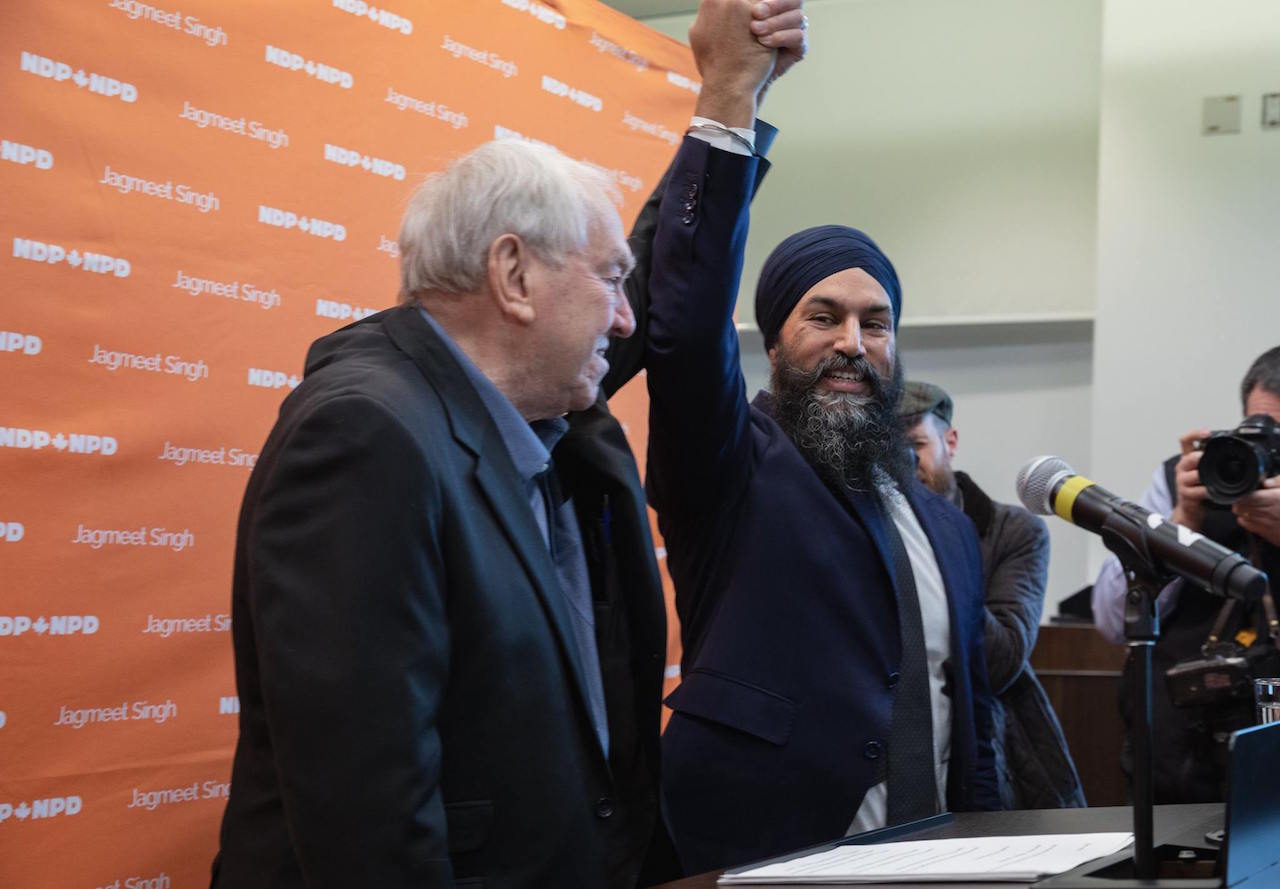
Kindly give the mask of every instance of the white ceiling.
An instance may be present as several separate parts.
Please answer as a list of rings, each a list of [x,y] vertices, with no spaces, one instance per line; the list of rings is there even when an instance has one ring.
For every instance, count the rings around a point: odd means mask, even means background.
[[[697,0],[604,0],[605,4],[635,18],[641,18],[678,13],[694,12],[697,8]]]

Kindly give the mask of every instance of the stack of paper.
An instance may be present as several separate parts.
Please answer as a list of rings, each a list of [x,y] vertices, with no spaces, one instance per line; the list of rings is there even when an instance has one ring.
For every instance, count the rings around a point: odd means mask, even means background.
[[[1133,843],[1131,833],[1096,833],[903,841],[873,845],[845,845],[790,860],[727,873],[718,880],[721,885],[756,884],[817,884],[899,882],[1032,881],[1069,871],[1089,861],[1116,853]]]

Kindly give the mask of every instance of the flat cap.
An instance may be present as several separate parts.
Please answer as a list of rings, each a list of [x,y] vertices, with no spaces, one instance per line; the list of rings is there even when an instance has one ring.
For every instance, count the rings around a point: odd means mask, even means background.
[[[940,387],[931,383],[915,380],[906,382],[899,410],[900,416],[911,418],[931,413],[937,416],[949,426],[952,420],[953,406],[951,397]]]

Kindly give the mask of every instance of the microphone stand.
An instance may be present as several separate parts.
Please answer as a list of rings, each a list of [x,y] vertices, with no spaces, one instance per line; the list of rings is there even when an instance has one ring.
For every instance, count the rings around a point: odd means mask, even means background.
[[[1133,788],[1134,876],[1140,880],[1155,880],[1157,872],[1153,824],[1153,733],[1152,716],[1153,648],[1160,635],[1156,599],[1160,591],[1173,577],[1147,547],[1145,529],[1138,527],[1135,535],[1136,522],[1114,510],[1102,525],[1101,534],[1104,543],[1119,559],[1125,572],[1127,587],[1124,622],[1126,643],[1133,661],[1131,699],[1135,704],[1135,718],[1130,727],[1130,741],[1134,754]]]
[[[1140,511],[1110,510],[1098,532],[1107,548],[1117,556],[1124,570],[1127,584],[1124,619],[1125,636],[1132,660],[1130,695],[1135,711],[1128,735],[1133,752],[1133,834],[1132,875],[1125,870],[1130,863],[1119,854],[1036,884],[1055,889],[1081,889],[1179,886],[1194,889],[1224,886],[1221,871],[1212,877],[1198,872],[1183,874],[1170,867],[1171,876],[1158,878],[1159,864],[1154,843],[1153,716],[1153,647],[1161,635],[1156,604],[1159,592],[1178,575],[1169,569],[1161,557],[1152,551],[1150,531]],[[1197,862],[1202,858],[1191,850],[1173,847],[1181,857],[1191,851]],[[1225,861],[1225,847],[1216,861]],[[1273,625],[1280,637],[1280,621]]]

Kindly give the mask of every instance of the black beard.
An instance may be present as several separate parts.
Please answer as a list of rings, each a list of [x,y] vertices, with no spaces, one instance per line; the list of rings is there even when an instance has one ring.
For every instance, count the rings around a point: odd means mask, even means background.
[[[778,346],[771,384],[776,404],[776,421],[823,480],[835,489],[857,492],[876,492],[885,475],[904,491],[916,473],[904,425],[898,411],[903,389],[904,372],[901,361],[895,361],[891,378],[886,382],[865,357],[830,356],[821,361],[809,372],[792,363],[782,345]],[[836,369],[860,373],[871,391],[868,396],[817,390],[817,384],[825,374]]]

